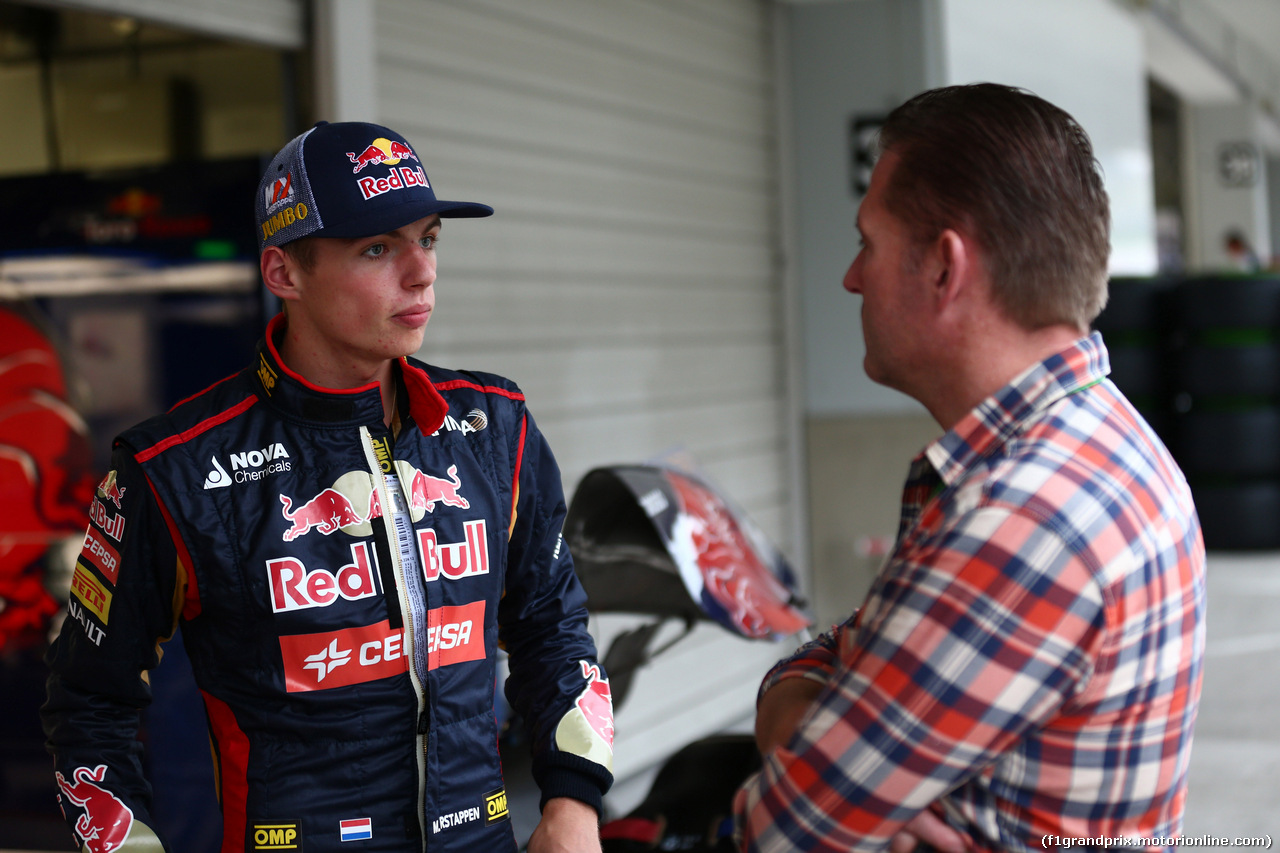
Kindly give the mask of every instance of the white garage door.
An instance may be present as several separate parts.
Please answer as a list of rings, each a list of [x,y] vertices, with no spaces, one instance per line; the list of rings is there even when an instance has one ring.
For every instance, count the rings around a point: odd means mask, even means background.
[[[673,449],[685,450],[791,554],[790,425],[786,394],[770,5],[762,0],[474,0],[463,2],[381,0],[376,5],[376,101],[379,118],[416,142],[440,197],[489,202],[498,212],[492,220],[449,222],[441,242],[437,308],[422,356],[443,365],[497,371],[518,380],[561,463],[568,492],[592,466],[643,460]],[[618,719],[618,769],[621,778],[695,736],[751,714],[760,675],[785,650],[771,643],[747,643],[708,625],[640,675]]]

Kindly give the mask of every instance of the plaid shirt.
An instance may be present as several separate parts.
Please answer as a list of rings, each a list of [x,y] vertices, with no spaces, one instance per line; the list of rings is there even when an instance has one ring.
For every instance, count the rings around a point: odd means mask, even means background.
[[[816,679],[825,686],[788,745],[766,756],[763,769],[738,794],[734,811],[746,851],[885,850],[895,832],[927,806],[972,838],[979,850],[1042,850],[1042,837],[1169,836],[1181,830],[1193,726],[1200,693],[1205,611],[1205,555],[1187,483],[1164,447],[1109,380],[1107,351],[1096,333],[1029,369],[983,403],[914,460],[905,491],[896,547],[856,615],[773,668],[761,691],[790,676]]]

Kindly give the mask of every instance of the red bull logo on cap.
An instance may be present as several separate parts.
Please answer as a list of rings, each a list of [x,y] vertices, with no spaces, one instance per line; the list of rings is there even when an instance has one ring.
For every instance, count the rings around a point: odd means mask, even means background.
[[[91,770],[86,767],[74,768],[70,783],[59,771],[55,775],[62,796],[72,804],[83,809],[84,813],[75,822],[74,829],[83,846],[91,853],[112,853],[122,848],[129,836],[134,817],[132,810],[111,792],[99,784],[104,780],[107,766],[103,763]]]
[[[345,152],[354,165],[353,173],[359,173],[367,166],[381,164],[392,166],[399,164],[402,159],[411,159],[416,162],[420,162],[410,147],[398,141],[390,140],[384,137],[378,137],[368,147],[358,154],[354,152]]]

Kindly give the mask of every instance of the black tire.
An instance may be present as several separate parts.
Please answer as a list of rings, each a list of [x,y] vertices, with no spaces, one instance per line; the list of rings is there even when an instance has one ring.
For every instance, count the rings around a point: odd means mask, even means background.
[[[1194,336],[1198,332],[1215,329],[1280,329],[1280,277],[1266,276],[1204,277],[1186,280],[1173,291],[1172,303],[1175,323]]]
[[[1207,549],[1216,550],[1271,550],[1280,548],[1280,483],[1272,482],[1191,486]]]
[[[1108,342],[1108,351],[1111,367],[1109,377],[1117,386],[1135,405],[1156,399],[1163,395],[1167,386],[1164,373],[1165,361],[1160,352],[1151,347],[1127,345],[1111,346]]]
[[[1280,345],[1211,346],[1202,344],[1190,344],[1179,353],[1174,381],[1176,389],[1188,393],[1194,398],[1221,396],[1225,395],[1265,397],[1280,400]]]
[[[1172,284],[1169,280],[1161,279],[1130,277],[1115,277],[1110,280],[1108,288],[1108,301],[1103,311],[1094,322],[1093,327],[1105,335],[1109,332],[1118,340],[1121,336],[1114,333],[1142,331],[1158,332],[1167,325],[1167,306]]]
[[[1270,407],[1246,411],[1192,411],[1179,418],[1173,452],[1174,457],[1188,476],[1259,477],[1280,476],[1280,409]]]

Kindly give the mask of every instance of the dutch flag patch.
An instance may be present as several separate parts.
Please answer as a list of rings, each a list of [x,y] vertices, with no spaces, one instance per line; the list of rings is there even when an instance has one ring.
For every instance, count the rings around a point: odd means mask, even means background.
[[[340,820],[340,838],[341,842],[372,839],[372,825],[371,818]]]

